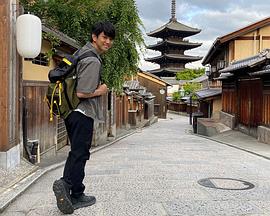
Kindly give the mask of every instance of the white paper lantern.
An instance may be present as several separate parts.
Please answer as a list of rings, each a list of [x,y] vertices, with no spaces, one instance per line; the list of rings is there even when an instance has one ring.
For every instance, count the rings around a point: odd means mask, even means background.
[[[20,55],[25,58],[34,58],[38,56],[40,52],[41,48],[42,36],[42,27],[40,18],[36,16],[29,14],[25,14],[23,15],[22,15],[17,18],[16,27],[17,46],[17,50]]]

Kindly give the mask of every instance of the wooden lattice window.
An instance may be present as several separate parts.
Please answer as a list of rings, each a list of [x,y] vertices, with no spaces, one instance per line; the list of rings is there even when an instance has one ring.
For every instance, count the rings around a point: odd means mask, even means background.
[[[28,61],[32,61],[33,65],[34,64],[45,66],[49,66],[49,62],[48,58],[44,53],[40,53],[36,58],[26,58],[23,60]]]

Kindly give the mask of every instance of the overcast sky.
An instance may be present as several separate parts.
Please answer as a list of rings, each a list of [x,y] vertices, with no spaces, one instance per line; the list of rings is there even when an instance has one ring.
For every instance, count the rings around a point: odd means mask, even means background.
[[[204,57],[215,40],[218,37],[222,36],[239,29],[270,16],[270,4],[269,0],[188,0],[176,0],[176,15],[177,21],[189,26],[192,27],[201,29],[201,33],[184,39],[187,39],[191,42],[196,42],[202,43],[204,44],[200,47],[186,52],[184,53]],[[145,41],[147,45],[154,44],[158,41],[156,39],[146,36],[147,33],[156,29],[167,23],[171,17],[171,0],[135,0],[136,2],[140,17],[144,25],[143,32]],[[159,52],[155,52],[150,50],[147,50],[142,58],[140,66],[142,70],[148,70],[156,68],[159,68],[159,65],[150,63],[143,60],[144,57],[150,57],[159,55]],[[196,63],[188,64],[185,67],[192,68],[202,67],[199,60]]]

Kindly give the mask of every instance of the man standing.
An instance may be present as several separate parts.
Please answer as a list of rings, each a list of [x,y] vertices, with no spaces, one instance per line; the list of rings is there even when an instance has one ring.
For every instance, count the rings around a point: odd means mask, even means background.
[[[71,144],[71,149],[65,164],[63,176],[61,179],[55,181],[53,185],[53,190],[55,194],[59,210],[65,214],[69,214],[73,213],[75,209],[88,206],[95,204],[96,200],[94,196],[88,196],[84,194],[85,187],[83,181],[85,174],[85,165],[90,156],[90,149],[92,140],[94,121],[103,121],[102,110],[102,105],[100,102],[100,96],[106,94],[108,90],[106,84],[101,84],[100,80],[102,69],[101,60],[100,56],[106,52],[111,48],[115,35],[115,27],[109,22],[100,22],[95,24],[92,31],[91,41],[81,48],[78,54],[80,56],[89,51],[95,54],[94,55],[80,60],[77,66],[78,83],[76,88],[77,94],[81,101],[77,108],[65,119],[65,124]]]

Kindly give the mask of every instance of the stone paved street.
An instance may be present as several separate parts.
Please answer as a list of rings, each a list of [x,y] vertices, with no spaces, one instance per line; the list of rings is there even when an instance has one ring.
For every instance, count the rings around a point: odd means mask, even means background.
[[[270,168],[270,161],[266,159],[232,147],[192,134],[190,125],[187,117],[170,114],[166,120],[161,120],[150,127],[139,130],[134,134],[104,149],[92,154],[91,159],[87,164],[85,181],[86,187],[86,192],[96,196],[97,202],[94,206],[76,210],[73,215],[118,216],[181,216],[202,215],[206,216],[229,215],[234,216],[247,215],[251,216],[270,215]],[[62,167],[48,173],[42,177],[19,197],[4,211],[3,216],[63,215],[58,211],[52,189],[52,182],[61,176]],[[212,188],[201,186],[198,181],[206,178],[214,178],[207,182]],[[252,183],[255,187],[248,190],[243,190],[249,186],[236,179]]]

